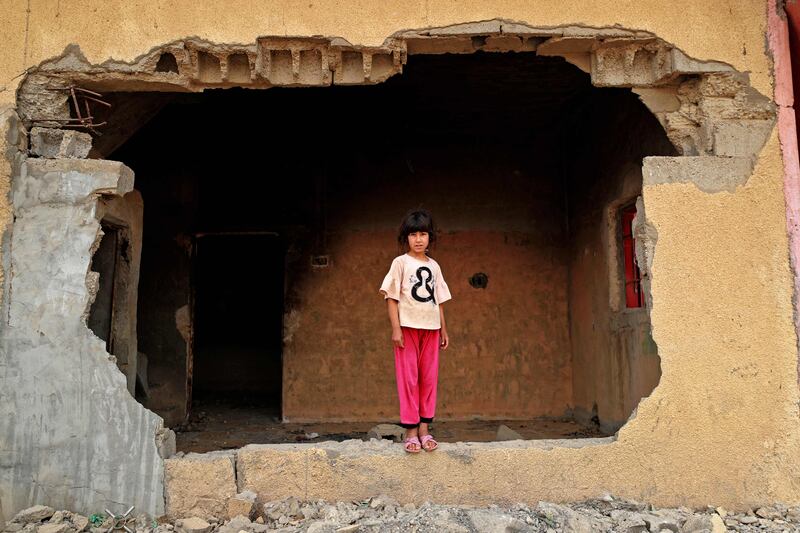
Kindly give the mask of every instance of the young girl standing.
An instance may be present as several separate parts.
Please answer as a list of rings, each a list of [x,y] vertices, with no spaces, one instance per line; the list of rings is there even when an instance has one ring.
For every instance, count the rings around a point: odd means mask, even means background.
[[[415,210],[406,215],[401,224],[398,236],[398,244],[407,252],[394,259],[380,289],[387,302],[394,346],[397,385],[399,398],[401,424],[406,430],[404,447],[407,452],[433,451],[439,445],[429,432],[428,426],[434,419],[437,389],[439,348],[446,349],[449,345],[449,341],[442,304],[452,298],[438,263],[427,255],[428,246],[436,241],[436,230],[431,215],[425,210]]]

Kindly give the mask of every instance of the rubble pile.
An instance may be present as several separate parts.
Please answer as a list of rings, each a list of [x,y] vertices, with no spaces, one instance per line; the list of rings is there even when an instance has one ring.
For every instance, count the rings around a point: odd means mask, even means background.
[[[389,496],[381,495],[366,500],[347,502],[304,501],[292,498],[259,504],[252,493],[242,493],[228,509],[229,513],[240,511],[244,513],[226,520],[216,517],[187,517],[171,521],[164,518],[157,520],[142,515],[121,519],[105,514],[94,514],[89,517],[40,505],[21,511],[2,528],[3,533],[106,533],[129,530],[136,533],[240,533],[295,532],[318,533],[392,532],[511,533],[517,532],[576,533],[613,532],[636,533],[721,533],[726,531],[747,532],[800,532],[800,507],[787,508],[781,505],[762,507],[746,512],[729,512],[720,507],[695,510],[686,508],[656,509],[649,505],[609,497],[566,505],[542,502],[534,506],[519,504],[507,507],[493,505],[483,508],[425,503],[419,506],[412,504],[402,505]]]

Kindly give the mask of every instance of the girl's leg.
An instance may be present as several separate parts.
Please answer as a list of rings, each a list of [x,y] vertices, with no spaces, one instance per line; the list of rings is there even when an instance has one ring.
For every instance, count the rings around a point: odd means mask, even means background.
[[[438,375],[439,341],[440,337],[439,330],[426,330],[421,339],[419,361],[419,409],[420,421],[419,436],[421,437],[428,434],[428,423],[432,422],[435,415],[435,411],[437,395]]]
[[[396,377],[400,409],[400,423],[408,430],[413,425],[415,435],[410,435],[407,430],[407,437],[416,435],[416,427],[420,420],[418,367],[419,347],[419,330],[402,327],[404,343],[404,348],[395,347],[395,355]]]

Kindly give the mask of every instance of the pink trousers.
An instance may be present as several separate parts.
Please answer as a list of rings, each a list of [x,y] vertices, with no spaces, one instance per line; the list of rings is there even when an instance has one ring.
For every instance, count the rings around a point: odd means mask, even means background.
[[[440,331],[402,327],[404,347],[395,346],[395,355],[396,377],[400,407],[400,422],[405,427],[415,427],[421,422],[430,423],[434,418],[437,394],[439,347]]]

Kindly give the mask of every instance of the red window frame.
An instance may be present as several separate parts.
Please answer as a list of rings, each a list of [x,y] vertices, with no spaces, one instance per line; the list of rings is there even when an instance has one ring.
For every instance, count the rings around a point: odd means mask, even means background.
[[[636,215],[636,208],[634,203],[621,208],[621,235],[623,255],[625,298],[627,308],[641,308],[645,306],[644,298],[641,283],[641,276],[639,267],[636,260],[635,245],[635,240],[633,235],[632,226],[633,219]]]

